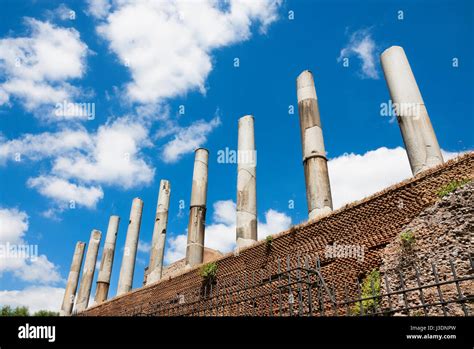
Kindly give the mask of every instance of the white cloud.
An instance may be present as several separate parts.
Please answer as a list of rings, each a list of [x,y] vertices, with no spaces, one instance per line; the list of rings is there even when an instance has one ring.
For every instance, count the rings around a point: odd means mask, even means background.
[[[15,258],[10,261],[4,259],[6,267],[3,271],[9,271],[13,272],[14,276],[25,282],[35,282],[45,284],[55,283],[63,280],[62,279],[58,271],[58,267],[53,263],[44,255],[40,255],[32,259],[25,259]]]
[[[14,160],[16,154],[20,154],[21,158],[25,157],[36,161],[66,153],[73,150],[90,148],[93,146],[91,137],[86,130],[73,130],[67,129],[53,133],[46,132],[38,134],[27,134],[17,139],[6,141],[0,138],[0,163],[10,160]]]
[[[105,17],[108,13],[111,7],[110,1],[108,0],[87,0],[88,9],[87,10],[88,14],[89,14],[97,18],[101,18]]]
[[[401,147],[390,149],[382,147],[375,150],[369,151],[362,155],[352,153],[343,155],[329,160],[328,165],[333,203],[335,209],[354,201],[359,200],[404,180],[411,177],[412,175],[405,149]],[[448,160],[460,154],[443,151],[444,161]]]
[[[28,217],[26,213],[15,208],[0,208],[0,242],[2,254],[0,257],[1,261],[0,266],[0,277],[7,272],[11,273],[16,277],[25,282],[39,282],[45,284],[62,281],[57,266],[50,262],[45,255],[36,255],[38,252],[33,245],[28,245],[24,238],[29,226]],[[19,249],[25,253],[18,253]]]
[[[68,7],[64,4],[60,4],[59,7],[54,10],[54,14],[60,19],[64,21],[65,20],[71,20],[75,19],[76,14],[75,13],[72,9]]]
[[[26,306],[29,308],[30,314],[39,310],[59,311],[64,293],[64,288],[41,286],[31,286],[33,287],[28,287],[22,290],[6,290],[0,291],[0,305],[10,305],[11,307]]]
[[[176,236],[172,236],[167,239],[167,247],[165,253],[164,260],[165,264],[170,264],[176,261],[185,257],[187,240],[187,234],[181,234]]]
[[[344,58],[348,58],[355,55],[362,61],[361,75],[363,78],[378,79],[379,75],[376,65],[377,60],[376,55],[376,45],[368,29],[360,29],[351,34],[348,44],[340,51],[340,55],[337,61],[340,61]]]
[[[163,160],[168,163],[172,163],[177,161],[184,155],[193,151],[204,144],[207,140],[207,136],[214,129],[220,125],[220,118],[216,116],[209,123],[203,120],[199,120],[184,128],[179,129],[173,139],[164,145],[162,156]]]
[[[20,243],[23,239],[24,234],[28,229],[28,217],[26,213],[15,208],[11,209],[1,208],[0,211],[0,242]]]
[[[26,158],[35,161],[51,158],[51,168],[49,173],[29,179],[28,184],[31,188],[35,188],[43,195],[52,199],[63,206],[71,200],[85,207],[93,208],[99,200],[103,198],[103,192],[102,185],[116,186],[125,189],[148,184],[153,180],[155,169],[143,159],[142,148],[152,146],[146,127],[137,120],[133,121],[128,117],[121,117],[113,122],[100,126],[95,134],[82,128],[78,130],[66,129],[53,133],[27,134],[17,139],[7,140],[0,138],[0,164],[14,160],[17,154],[21,154],[21,162]],[[47,215],[54,217],[56,211],[47,211]]]
[[[70,203],[72,201],[79,205],[90,208],[94,208],[99,200],[103,198],[103,193],[102,188],[93,186],[89,187],[84,186],[71,183],[66,180],[52,176],[40,176],[38,177],[28,179],[27,183],[29,187],[37,189],[44,197],[53,199],[63,206]]]
[[[284,213],[271,209],[265,213],[265,223],[258,222],[258,236],[259,240],[271,235],[281,232],[287,229],[291,226],[291,218]]]
[[[137,251],[144,253],[148,253],[150,251],[151,247],[150,243],[140,240],[139,240],[137,249],[139,250]]]
[[[79,33],[75,29],[58,27],[48,22],[42,22],[28,17],[26,23],[32,35],[28,37],[6,38],[0,39],[0,71],[4,79],[0,84],[0,105],[10,103],[12,97],[19,99],[27,110],[45,118],[58,118],[52,112],[56,103],[60,103],[66,100],[71,100],[81,94],[81,90],[71,85],[68,81],[82,77],[86,71],[85,59],[89,49],[80,39]],[[46,111],[46,115],[41,114]]]
[[[232,0],[225,4],[214,0],[196,1],[179,0],[171,1],[124,0],[113,2],[114,6],[110,7],[108,2],[102,1],[98,3],[90,2],[89,12],[102,19],[97,29],[98,33],[109,42],[110,48],[129,69],[133,79],[126,87],[128,97],[133,101],[141,103],[152,103],[164,98],[174,97],[196,89],[204,93],[206,79],[212,68],[211,50],[250,39],[252,25],[259,22],[261,31],[265,31],[267,27],[277,19],[277,12],[282,0]]]
[[[116,120],[111,124],[102,125],[93,137],[94,146],[86,153],[64,155],[55,159],[52,172],[66,178],[74,178],[82,181],[120,186],[126,189],[150,183],[154,175],[154,169],[142,159],[140,152],[143,147],[151,146],[148,136],[148,132],[143,125],[124,117]]]
[[[205,233],[205,246],[226,253],[231,251],[235,248],[236,230],[236,205],[234,201],[230,200],[216,201],[213,206],[214,211],[212,224],[206,226]],[[279,233],[289,228],[291,224],[291,218],[285,214],[272,209],[265,212],[265,222],[258,222],[258,239],[260,240],[270,235]],[[175,261],[185,257],[187,238],[187,234],[181,234],[168,239],[168,245],[165,252],[165,263],[169,264]]]

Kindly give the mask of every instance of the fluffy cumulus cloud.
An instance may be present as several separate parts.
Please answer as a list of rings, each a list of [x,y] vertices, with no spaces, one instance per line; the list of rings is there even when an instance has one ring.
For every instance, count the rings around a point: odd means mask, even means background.
[[[376,63],[379,60],[376,56],[376,51],[377,47],[375,42],[369,29],[361,29],[352,33],[346,46],[340,51],[340,55],[338,61],[355,55],[361,62],[360,76],[364,78],[373,79],[379,79],[379,74]]]
[[[58,203],[72,203],[87,207],[95,207],[97,202],[103,197],[103,192],[101,188],[93,186],[91,187],[87,187],[71,183],[66,180],[52,176],[40,176],[35,178],[30,178],[27,183],[29,187],[38,189],[37,190],[45,197],[58,201]]]
[[[241,42],[250,38],[252,24],[258,24],[261,31],[265,31],[267,27],[277,19],[277,12],[282,0],[235,0],[223,1],[209,0],[199,1],[177,0],[172,1],[124,0],[108,2],[103,1],[90,1],[89,13],[95,15],[99,21],[97,32],[108,41],[111,49],[131,72],[132,80],[126,87],[128,97],[133,101],[141,103],[152,103],[162,99],[181,95],[191,90],[205,91],[205,81],[212,68],[211,50]]]
[[[131,107],[137,108],[137,112],[129,117],[118,117],[93,131],[77,124],[52,132],[24,135],[16,139],[6,140],[0,136],[0,165],[12,161],[48,161],[48,166],[42,166],[41,173],[33,174],[26,184],[62,207],[72,200],[80,206],[92,208],[104,197],[103,186],[115,186],[126,189],[148,184],[153,180],[155,170],[144,157],[142,149],[152,145],[148,133],[158,120],[165,124],[170,116],[156,117],[157,111],[166,104],[165,100],[195,90],[205,91],[207,78],[213,66],[212,50],[249,40],[255,27],[263,34],[276,19],[281,0],[250,0],[208,1],[89,0],[87,11],[96,21],[98,35],[106,41],[111,50],[131,73],[131,78],[126,84],[125,92]],[[61,27],[50,22],[27,18],[28,35],[21,37],[4,37],[0,41],[0,106],[19,101],[27,111],[55,120],[74,119],[88,117],[86,101],[77,101],[78,97],[87,98],[88,94],[76,84],[86,74],[86,57],[90,52],[86,44],[81,41],[79,32],[72,28]],[[173,121],[175,127],[165,135],[169,138],[162,148],[162,161],[170,163],[175,162],[206,142],[209,134],[220,124],[220,117],[216,116],[209,121],[199,120],[186,127],[179,126]],[[63,5],[54,10],[53,17],[68,20],[72,11]],[[145,118],[138,108],[149,109]]]
[[[46,197],[51,199],[62,206],[69,204],[72,199],[76,204],[84,207],[93,208],[99,200],[104,197],[102,185],[113,185],[126,189],[150,183],[154,175],[154,169],[143,157],[141,149],[151,145],[148,136],[148,131],[140,122],[131,120],[127,117],[123,117],[99,127],[95,134],[80,128],[75,130],[67,129],[53,133],[47,132],[35,135],[27,134],[17,139],[10,140],[0,139],[0,164],[16,160],[20,163],[28,159],[34,161],[49,159],[51,163],[50,173],[30,178],[27,183],[29,187],[37,190]]]
[[[202,120],[198,120],[187,127],[179,128],[172,139],[164,145],[162,155],[163,160],[168,163],[172,163],[178,161],[183,155],[191,152],[205,143],[210,132],[220,125],[220,118],[216,116],[209,122]]]
[[[206,226],[205,243],[206,247],[218,250],[224,253],[230,252],[235,248],[236,230],[236,205],[234,201],[230,200],[216,201],[213,206],[213,220],[212,224]],[[276,234],[289,228],[291,224],[291,218],[284,213],[269,208],[265,213],[265,222],[258,222],[258,239],[260,240],[269,235]],[[168,239],[168,244],[165,254],[165,263],[168,264],[185,257],[187,238],[187,234],[181,234]]]
[[[26,282],[37,282],[47,284],[62,281],[57,266],[50,262],[46,256],[39,254],[38,247],[33,245],[28,244],[25,238],[29,226],[28,217],[26,213],[15,208],[0,208],[0,279],[6,272],[10,273],[15,277]]]
[[[82,115],[54,113],[57,104],[72,100],[82,94],[81,90],[70,83],[74,79],[81,78],[84,74],[86,69],[85,60],[88,53],[88,47],[81,41],[79,33],[75,29],[58,27],[48,22],[27,18],[26,23],[30,32],[30,36],[22,37],[9,37],[0,39],[0,106],[11,103],[12,98],[18,99],[28,111],[50,118],[71,118]]]
[[[412,175],[405,149],[399,147],[392,149],[382,147],[375,150],[369,151],[364,154],[344,154],[340,156],[329,160],[328,165],[334,209],[354,201],[362,199],[387,187],[411,177]],[[458,153],[443,151],[443,156],[445,161],[460,155]]]
[[[26,134],[19,138],[8,141],[8,140],[0,138],[0,163],[4,163],[9,160],[12,161],[21,161],[23,157],[36,161],[55,156],[76,149],[85,149],[93,146],[90,135],[83,129],[79,130],[74,130],[66,129],[54,133],[46,132],[38,134]]]
[[[80,152],[73,155],[61,155],[55,159],[52,171],[66,178],[72,178],[88,182],[117,185],[126,189],[139,185],[150,183],[154,175],[154,169],[141,157],[141,149],[151,145],[146,128],[138,122],[132,121],[125,117],[117,120],[112,123],[101,126],[95,135],[90,136],[93,140],[93,148],[86,152]]]
[[[48,310],[57,312],[61,305],[63,294],[64,296],[64,288],[45,286],[33,286],[20,290],[0,290],[0,305],[8,305],[12,307],[16,307],[25,306],[29,308],[30,314],[40,310]]]
[[[0,241],[3,243],[7,242],[14,243],[18,243],[22,241],[25,233],[28,229],[28,217],[26,213],[15,208],[10,209],[4,208],[0,208]]]

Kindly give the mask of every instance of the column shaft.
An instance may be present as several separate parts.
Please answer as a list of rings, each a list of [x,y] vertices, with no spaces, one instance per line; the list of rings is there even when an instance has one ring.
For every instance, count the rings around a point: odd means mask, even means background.
[[[254,132],[254,118],[250,114],[239,119],[238,126],[238,164],[237,187],[237,205],[236,228],[236,238],[237,248],[241,248],[253,244],[257,239],[257,210],[256,187],[256,156]]]
[[[306,186],[306,190],[309,218],[311,220],[332,211],[332,200],[325,148],[322,129],[321,125],[319,109],[313,76],[310,71],[304,71],[297,77],[297,87],[298,105],[303,153],[303,158]]]
[[[132,204],[129,223],[126,238],[119,279],[117,291],[117,295],[120,295],[129,292],[132,288],[138,243],[143,207],[143,201],[139,198],[135,198]]]
[[[443,157],[433,128],[426,108],[416,81],[405,53],[402,47],[396,46],[392,46],[383,52],[381,56],[381,63],[394,108],[396,114],[412,171],[413,176],[429,168],[443,163]]]
[[[107,299],[108,295],[113,264],[116,241],[120,218],[119,216],[110,216],[109,222],[100,266],[97,282],[95,299],[95,303],[99,304],[103,302]]]
[[[195,158],[193,176],[192,192],[191,196],[190,213],[188,228],[188,234],[186,254],[186,266],[191,267],[203,263],[204,245],[205,223],[207,194],[208,176],[208,161],[209,153],[207,149],[200,148],[195,151]]]
[[[88,306],[91,290],[92,283],[94,276],[95,269],[97,258],[101,237],[101,232],[97,230],[93,230],[92,232],[87,250],[82,277],[77,299],[76,306],[76,310],[80,312],[86,309]]]
[[[85,242],[77,242],[74,253],[68,277],[63,301],[60,313],[61,316],[67,316],[71,315],[73,307],[79,279],[80,271],[83,259],[85,247]]]
[[[162,273],[163,261],[166,238],[170,194],[171,190],[169,181],[161,179],[155,219],[149,265],[148,267],[147,284],[150,284],[160,279],[161,279]]]

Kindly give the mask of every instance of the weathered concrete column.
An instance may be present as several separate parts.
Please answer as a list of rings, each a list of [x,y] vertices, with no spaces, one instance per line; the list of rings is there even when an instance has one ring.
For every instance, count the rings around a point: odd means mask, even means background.
[[[195,152],[195,158],[193,176],[192,190],[190,208],[190,214],[188,228],[188,234],[186,254],[186,266],[191,267],[203,263],[204,243],[206,207],[208,176],[208,161],[209,153],[207,149],[199,148]]]
[[[71,315],[73,307],[76,294],[79,277],[86,243],[82,242],[77,242],[74,253],[69,274],[68,276],[67,283],[60,313],[60,316],[67,316]]]
[[[415,175],[429,168],[437,165],[443,163],[443,157],[426,108],[419,89],[405,53],[402,47],[396,46],[392,46],[384,51],[381,56],[381,63],[387,84],[397,117],[409,160],[413,175]]]
[[[95,269],[101,236],[101,232],[97,230],[93,230],[90,239],[89,244],[86,255],[82,277],[77,299],[76,306],[76,310],[80,312],[86,309],[88,306]]]
[[[254,118],[250,115],[246,115],[239,119],[238,124],[238,164],[237,187],[237,205],[236,228],[236,238],[237,248],[242,248],[250,245],[257,241],[257,211],[256,188],[256,155],[254,133]]]
[[[109,289],[112,270],[117,234],[120,220],[120,216],[116,216],[112,215],[114,216],[110,216],[104,247],[102,254],[101,262],[98,276],[96,289],[95,302],[97,304],[104,302],[107,298]]]
[[[303,153],[303,161],[306,185],[306,192],[309,216],[310,221],[333,210],[332,201],[326,154],[320,118],[318,102],[312,73],[306,69],[297,77],[297,93],[300,124]]]
[[[163,259],[165,246],[169,207],[170,195],[171,190],[169,181],[161,179],[156,212],[154,228],[153,232],[152,243],[149,266],[148,267],[147,284],[150,284],[160,279],[162,275]]]
[[[128,292],[131,290],[133,283],[133,279],[138,243],[143,207],[143,201],[139,198],[135,198],[133,201],[130,214],[130,218],[126,238],[118,285],[117,292],[117,296]]]

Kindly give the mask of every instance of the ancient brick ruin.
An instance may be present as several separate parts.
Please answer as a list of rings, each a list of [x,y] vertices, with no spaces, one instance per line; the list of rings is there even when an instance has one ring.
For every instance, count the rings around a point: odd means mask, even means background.
[[[318,258],[321,274],[340,299],[357,294],[356,282],[375,269],[388,272],[397,262],[397,246],[400,235],[408,229],[413,231],[421,249],[417,258],[433,258],[442,263],[439,271],[441,279],[450,273],[446,257],[457,248],[459,259],[459,273],[472,273],[466,265],[472,246],[472,184],[467,184],[460,199],[455,196],[440,199],[439,190],[453,182],[468,182],[474,178],[474,153],[471,152],[421,173],[415,177],[390,187],[363,200],[350,204],[316,220],[296,226],[273,237],[271,241],[261,241],[236,253],[230,253],[216,260],[217,274],[212,283],[206,285],[198,267],[111,299],[101,304],[89,308],[80,315],[98,316],[115,315],[123,316],[136,314],[153,315],[168,315],[159,311],[160,305],[174,303],[175,315],[186,315],[185,309],[190,306],[183,295],[194,295],[192,307],[207,306],[212,299],[208,293],[225,286],[226,291],[234,289],[244,292],[262,293],[272,282],[254,283],[258,286],[248,291],[244,287],[252,278],[272,280],[272,275],[278,275],[283,262],[293,266],[304,264],[304,257],[312,263]],[[326,256],[327,247],[335,244],[363,246],[363,260],[355,258],[330,258]],[[255,300],[252,307],[260,312],[254,315],[275,314],[273,301],[277,298],[268,297],[268,301],[261,299],[257,308]],[[212,315],[237,315],[235,305],[227,306],[224,301]],[[462,291],[472,300],[472,280]],[[458,304],[453,310],[454,314],[462,314]],[[240,307],[238,315],[252,315],[244,311]],[[438,221],[428,220],[431,215],[438,216]],[[439,245],[440,255],[431,250]],[[414,278],[409,278],[408,284],[413,283]],[[421,260],[420,269],[426,268]],[[432,239],[439,239],[439,244]],[[343,311],[337,309],[336,314]]]

